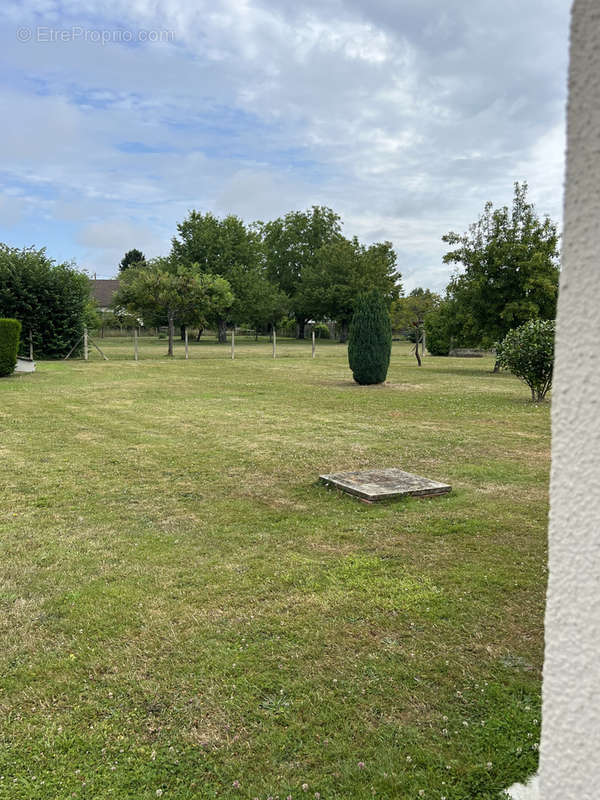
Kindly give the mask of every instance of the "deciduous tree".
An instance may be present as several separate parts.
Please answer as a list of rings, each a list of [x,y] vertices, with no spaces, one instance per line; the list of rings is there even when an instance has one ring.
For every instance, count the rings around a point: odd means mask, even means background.
[[[290,299],[291,309],[296,319],[299,338],[304,338],[305,325],[313,312],[307,304],[307,297],[303,290],[305,275],[315,268],[320,250],[323,246],[336,240],[341,234],[341,219],[330,207],[314,206],[306,211],[294,211],[272,221],[258,224],[258,228],[261,234],[267,275]]]
[[[238,267],[232,272],[232,282],[237,289],[232,307],[229,313],[231,320],[237,324],[246,324],[257,330],[270,326],[276,326],[280,321],[290,310],[290,301],[286,294],[281,290],[265,276],[263,269],[243,270]]]
[[[410,292],[406,297],[400,297],[393,302],[391,308],[392,328],[396,331],[409,331],[414,324],[415,320],[419,319],[424,320],[427,314],[438,309],[441,303],[441,299],[440,295],[428,289],[417,287]]]
[[[242,220],[232,214],[221,219],[209,212],[204,214],[194,210],[177,226],[178,233],[172,240],[172,256],[176,262],[183,266],[195,265],[201,272],[221,276],[227,280],[235,297],[250,293],[248,284],[257,276],[261,261],[260,256],[260,240],[257,233],[246,226]],[[225,342],[228,316],[224,308],[223,313],[215,320],[218,331],[217,337],[220,342]]]
[[[559,273],[557,225],[548,217],[539,218],[532,203],[527,201],[527,183],[515,183],[512,208],[505,207],[494,210],[492,203],[487,203],[480,218],[462,235],[450,231],[442,240],[452,247],[444,257],[445,262],[460,265],[462,270],[455,274],[448,288],[448,295],[463,316],[462,344],[490,346],[503,338],[509,330],[530,319],[553,319],[555,315]]]
[[[396,256],[390,242],[377,243],[368,247],[360,243],[356,237],[349,241],[341,235],[320,247],[313,262],[305,269],[300,292],[303,307],[316,319],[331,319],[339,325],[340,341],[346,342],[349,326],[356,307],[358,297],[363,293],[372,289],[377,289],[389,304],[397,299],[401,291],[400,276],[396,269]]]
[[[168,355],[173,357],[173,349],[175,325],[205,324],[208,317],[222,315],[230,308],[233,302],[233,296],[228,282],[220,276],[204,272],[196,265],[181,266],[169,258],[159,258],[151,261],[146,266],[128,269],[123,276],[119,291],[115,297],[115,305],[123,307],[134,313],[143,315],[148,314],[165,313],[168,324]]]

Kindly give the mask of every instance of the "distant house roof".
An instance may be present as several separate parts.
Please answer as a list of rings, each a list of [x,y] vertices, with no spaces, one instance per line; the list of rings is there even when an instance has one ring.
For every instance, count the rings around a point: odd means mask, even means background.
[[[93,298],[100,308],[108,308],[112,305],[113,297],[119,288],[119,279],[91,279],[92,288],[91,293]]]

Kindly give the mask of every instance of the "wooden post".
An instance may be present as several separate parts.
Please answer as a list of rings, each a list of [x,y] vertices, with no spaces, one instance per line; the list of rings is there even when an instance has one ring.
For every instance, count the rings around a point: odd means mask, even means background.
[[[315,356],[315,332],[313,328],[312,333],[312,357],[314,360]]]
[[[92,344],[98,351],[103,358],[103,359],[108,361],[109,360],[108,358],[98,345],[92,340],[90,340]]]
[[[189,357],[189,352],[188,331],[188,327],[186,324],[185,329],[184,339],[185,341],[185,359],[187,360]]]
[[[137,363],[138,359],[138,329],[137,324],[134,328],[134,359]]]
[[[84,327],[84,332],[83,336],[84,344],[84,360],[88,360],[89,353],[88,342],[88,332],[87,327]]]
[[[272,331],[273,337],[272,335],[273,345],[273,358],[276,358],[276,347],[277,349],[276,340],[276,330],[274,325]]]
[[[235,358],[235,325],[232,329],[231,336],[231,359],[234,360]]]
[[[64,358],[64,360],[67,360],[82,340],[83,336],[80,336],[69,352]]]
[[[167,355],[170,357],[174,357],[174,313],[171,309],[168,312],[168,351]]]

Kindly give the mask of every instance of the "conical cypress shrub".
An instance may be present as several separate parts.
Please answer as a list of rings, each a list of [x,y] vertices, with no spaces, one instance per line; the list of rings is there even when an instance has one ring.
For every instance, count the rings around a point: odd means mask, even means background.
[[[392,336],[390,315],[384,297],[374,289],[359,296],[350,329],[348,352],[349,364],[355,381],[362,385],[376,384],[385,381],[390,361]]]

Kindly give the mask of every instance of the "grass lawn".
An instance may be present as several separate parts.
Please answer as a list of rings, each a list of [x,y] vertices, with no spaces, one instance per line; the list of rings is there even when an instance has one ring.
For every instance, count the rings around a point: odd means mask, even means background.
[[[166,341],[142,339],[136,364],[130,339],[100,341],[111,360],[39,362],[37,373],[0,380],[0,796],[1,800],[245,798],[348,800],[363,798],[496,798],[502,788],[536,770],[539,733],[549,454],[549,408],[530,404],[528,387],[506,374],[492,375],[490,360],[426,358],[420,370],[405,345],[395,345],[387,386],[359,387],[352,382],[343,345],[322,343],[313,362],[309,343],[279,341],[279,359],[271,359],[269,344],[239,340],[233,362],[226,346],[193,343],[188,363],[178,342],[175,360],[165,359]],[[393,465],[453,484],[448,497],[369,506],[316,484],[320,472]]]

